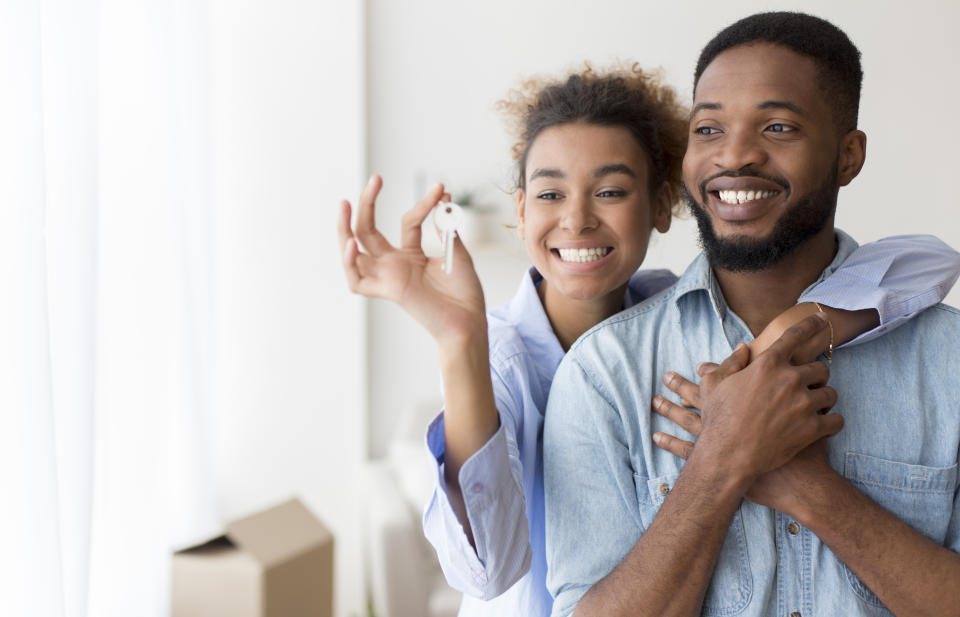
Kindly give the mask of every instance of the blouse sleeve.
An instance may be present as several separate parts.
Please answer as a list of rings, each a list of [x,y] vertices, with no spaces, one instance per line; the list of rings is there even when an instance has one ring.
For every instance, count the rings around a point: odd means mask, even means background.
[[[879,325],[845,344],[849,346],[866,342],[894,329],[925,309],[942,301],[960,275],[960,254],[933,235],[904,235],[886,238],[861,246],[850,255],[833,274],[805,292],[797,302],[817,302],[837,309],[848,310],[875,309],[879,315]]]
[[[444,425],[442,412],[430,425],[427,432],[427,446],[437,465],[434,492],[425,509],[423,523],[425,535],[435,549],[448,584],[469,595],[484,600],[495,598],[508,589],[529,570],[532,554],[529,539],[529,528],[522,482],[522,468],[517,441],[517,420],[522,417],[522,405],[512,397],[504,381],[495,372],[492,376],[496,403],[500,418],[500,427],[487,443],[462,465],[459,478],[464,504],[477,549],[471,546],[464,529],[451,505],[444,477]]]

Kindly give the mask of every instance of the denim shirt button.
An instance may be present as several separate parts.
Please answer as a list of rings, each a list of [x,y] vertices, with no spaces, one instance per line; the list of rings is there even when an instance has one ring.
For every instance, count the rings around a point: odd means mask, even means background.
[[[798,611],[794,611],[790,613],[790,617],[802,617],[801,613]]]
[[[792,535],[797,535],[800,531],[800,527],[798,523],[794,522],[790,522],[787,528],[788,533]],[[795,612],[791,614],[791,617],[800,617],[799,612]]]
[[[662,483],[658,485],[657,490],[658,494],[662,496],[667,496],[670,492],[670,487],[667,483]]]

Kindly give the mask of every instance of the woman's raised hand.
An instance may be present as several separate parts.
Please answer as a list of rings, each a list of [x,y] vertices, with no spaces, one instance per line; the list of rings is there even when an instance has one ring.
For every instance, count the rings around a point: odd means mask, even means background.
[[[442,271],[443,258],[427,258],[421,247],[421,225],[432,210],[442,199],[448,199],[442,184],[437,184],[410,210],[403,217],[401,225],[401,244],[399,248],[392,246],[375,226],[375,201],[382,185],[381,177],[374,174],[362,192],[358,204],[356,227],[351,230],[351,207],[349,202],[342,201],[338,230],[344,271],[351,291],[369,297],[384,298],[397,304],[424,326],[438,342],[462,340],[486,331],[485,307],[482,289],[470,256],[457,237],[454,242],[454,267],[451,275]],[[361,253],[358,243],[367,251]]]

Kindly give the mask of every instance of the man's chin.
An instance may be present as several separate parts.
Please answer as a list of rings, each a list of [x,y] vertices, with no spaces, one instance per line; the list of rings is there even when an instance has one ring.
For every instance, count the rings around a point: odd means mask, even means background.
[[[822,231],[831,219],[835,208],[836,193],[829,190],[831,184],[827,183],[822,189],[801,199],[777,220],[772,231],[757,235],[748,231],[752,226],[745,223],[742,230],[733,229],[721,235],[715,228],[710,214],[684,188],[683,193],[684,200],[697,222],[699,231],[699,242],[713,268],[735,272],[759,272],[774,266]],[[721,229],[737,226],[725,220],[721,225]]]

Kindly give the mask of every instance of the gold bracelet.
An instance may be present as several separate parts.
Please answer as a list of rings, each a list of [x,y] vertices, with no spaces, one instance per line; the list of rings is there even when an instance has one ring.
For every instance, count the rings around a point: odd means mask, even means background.
[[[822,306],[818,303],[814,302],[819,312],[823,314],[828,324],[830,333],[830,339],[828,348],[824,355],[827,360],[828,364],[832,364],[832,359],[834,347],[834,330],[832,324]]]

